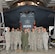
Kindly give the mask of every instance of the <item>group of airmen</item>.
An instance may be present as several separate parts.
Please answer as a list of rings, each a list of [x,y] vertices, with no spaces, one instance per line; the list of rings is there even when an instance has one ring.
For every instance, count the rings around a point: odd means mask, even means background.
[[[26,28],[22,29],[24,30],[19,30],[19,28],[16,29],[12,28],[10,32],[10,28],[8,26],[6,30],[7,30],[5,33],[6,46],[6,50],[8,53],[9,49],[14,50],[16,51],[18,47],[19,49],[20,50],[26,51],[30,50],[35,51],[40,50],[40,51],[44,49],[47,51],[48,49],[48,40],[49,38],[48,33],[46,29],[47,28],[39,27],[34,26],[32,29]],[[16,46],[20,45],[19,46],[19,47]]]

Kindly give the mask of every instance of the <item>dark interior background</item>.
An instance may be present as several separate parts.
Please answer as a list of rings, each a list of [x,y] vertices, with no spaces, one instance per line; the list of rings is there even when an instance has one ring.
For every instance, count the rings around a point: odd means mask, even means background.
[[[8,12],[4,12],[5,25],[6,26],[8,26],[12,28],[12,27],[16,28],[19,27],[20,14],[20,12],[30,11],[34,11],[35,13],[36,26],[43,26],[47,28],[47,27],[55,25],[54,24],[54,16],[55,12],[52,11],[46,8],[45,8],[38,6],[39,7],[35,6],[29,6],[25,5],[25,6],[18,7],[7,11]]]

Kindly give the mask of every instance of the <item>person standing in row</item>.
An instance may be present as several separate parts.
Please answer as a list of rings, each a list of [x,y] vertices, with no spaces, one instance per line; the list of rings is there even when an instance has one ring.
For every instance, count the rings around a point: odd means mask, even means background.
[[[19,50],[21,50],[21,32],[18,27],[16,32],[17,38],[17,46],[19,43]]]
[[[16,51],[17,50],[18,40],[19,33],[18,33],[17,29],[15,29],[15,33],[13,34],[15,34],[14,39],[14,50]]]
[[[29,36],[26,28],[25,30],[24,28],[24,32],[22,32],[21,40],[22,42],[23,51],[28,51],[28,36]]]
[[[37,43],[38,45],[38,27],[34,26],[34,29],[36,37],[36,48],[38,48]]]
[[[42,28],[40,28],[42,27],[38,28],[38,32],[37,43],[37,47],[39,51],[42,51],[43,50],[43,46],[42,35]]]
[[[7,53],[9,53],[10,45],[10,28],[8,27],[4,30],[6,31],[5,34],[6,45],[6,49]]]
[[[43,27],[42,31],[43,31],[42,39],[43,37],[43,45],[45,50],[47,51],[48,49],[48,41],[49,37],[47,32],[45,27],[44,29]]]
[[[37,50],[36,41],[36,36],[34,28],[32,28],[31,37],[31,47],[30,45],[31,50],[37,51],[35,50]]]
[[[11,33],[11,50],[17,49],[13,46],[16,44],[15,41],[15,35],[16,37],[14,28],[12,28]]]
[[[29,35],[28,39],[28,43],[29,49],[30,51],[31,41],[31,31],[29,27],[27,30],[27,31]]]

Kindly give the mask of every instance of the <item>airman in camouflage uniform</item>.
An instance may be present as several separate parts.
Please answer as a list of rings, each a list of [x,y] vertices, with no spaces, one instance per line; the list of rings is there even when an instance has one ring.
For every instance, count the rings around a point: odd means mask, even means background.
[[[48,50],[48,41],[49,37],[47,32],[45,27],[44,29],[43,27],[43,45],[45,50]]]
[[[6,48],[7,54],[9,52],[10,44],[10,28],[8,26],[6,29],[5,36],[6,44]]]
[[[22,32],[21,40],[22,42],[23,51],[28,51],[28,36],[29,36],[26,28],[25,30],[24,28],[24,32]]]
[[[38,27],[34,26],[35,33],[36,37],[36,48],[37,48],[39,47],[37,46],[38,44],[38,34],[39,36],[38,31]],[[36,50],[37,50],[38,49],[36,49]]]
[[[12,50],[16,49],[15,44],[16,44],[15,41],[15,37],[16,37],[14,28],[12,28],[11,33],[11,50]]]
[[[30,46],[31,50],[37,51],[35,50],[37,50],[36,41],[36,34],[34,28],[32,28],[31,37],[31,45]]]
[[[21,51],[21,31],[18,30],[18,27],[16,31],[17,39],[17,44],[19,44],[19,48]]]
[[[27,30],[27,31],[29,35],[28,40],[29,49],[30,49],[31,43],[31,31],[29,27]]]
[[[43,46],[42,35],[42,28],[40,28],[42,27],[38,28],[38,32],[37,43],[38,50],[43,50]]]

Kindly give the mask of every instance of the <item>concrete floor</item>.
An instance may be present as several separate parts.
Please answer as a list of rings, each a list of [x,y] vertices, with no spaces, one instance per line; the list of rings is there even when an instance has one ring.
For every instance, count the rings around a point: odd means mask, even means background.
[[[51,48],[53,49],[49,49],[48,51],[35,51],[37,52],[31,51],[27,52],[19,51],[17,50],[16,52],[14,51],[9,52],[8,54],[55,54],[55,48]],[[2,50],[1,52],[0,50],[0,54],[7,54],[6,51],[7,50]]]

